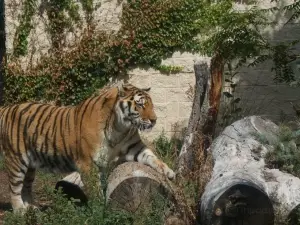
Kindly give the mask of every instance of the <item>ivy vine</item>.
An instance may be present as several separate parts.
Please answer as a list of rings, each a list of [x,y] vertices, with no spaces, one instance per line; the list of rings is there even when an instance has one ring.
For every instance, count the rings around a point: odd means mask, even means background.
[[[247,59],[261,54],[268,44],[259,32],[259,28],[266,24],[265,15],[254,7],[244,12],[233,11],[233,0],[224,0],[214,4],[209,1],[189,0],[129,0],[123,3],[122,15],[120,19],[121,26],[118,32],[113,35],[109,35],[94,28],[82,33],[80,40],[75,43],[72,49],[64,49],[63,40],[67,32],[81,25],[83,19],[78,13],[78,4],[81,4],[87,21],[93,26],[93,15],[97,8],[92,0],[81,0],[77,3],[73,0],[49,0],[49,7],[47,11],[49,19],[49,31],[52,38],[53,48],[50,54],[42,58],[38,64],[31,68],[24,69],[14,60],[10,61],[6,68],[6,77],[5,98],[6,104],[15,103],[19,101],[38,100],[54,101],[60,105],[77,104],[103,86],[110,78],[126,74],[130,69],[141,66],[151,67],[167,73],[178,72],[183,68],[172,66],[161,65],[162,60],[172,56],[175,51],[182,51],[196,53],[200,53],[211,56],[218,52],[227,64],[236,59],[239,61],[238,65],[245,63]],[[23,96],[21,100],[16,100],[15,95]],[[32,86],[40,88],[34,92]],[[26,75],[26,79],[18,78]]]
[[[13,56],[17,57],[26,55],[28,50],[28,37],[32,28],[32,20],[33,16],[37,9],[37,0],[25,0],[23,4],[23,8],[22,12],[23,12],[20,17],[20,23],[16,30],[14,41],[13,46],[14,44],[13,55]]]
[[[81,18],[79,12],[79,5],[77,4],[72,0],[49,0],[47,10],[47,14],[49,22],[48,25],[48,33],[49,31],[51,37],[52,45],[55,49],[62,47],[63,42],[64,38],[66,35],[66,31],[73,31],[76,27],[81,25]]]
[[[5,103],[9,104],[27,100],[42,101],[53,101],[62,105],[76,104],[92,94],[97,89],[102,87],[110,78],[125,74],[131,69],[138,66],[151,66],[165,72],[179,72],[182,68],[178,66],[167,66],[161,65],[161,61],[179,50],[194,52],[199,48],[198,42],[195,38],[199,31],[195,24],[202,7],[201,1],[195,0],[130,0],[123,4],[120,30],[113,36],[108,36],[102,32],[91,29],[89,32],[85,32],[81,38],[72,49],[65,50],[62,44],[63,34],[80,22],[75,13],[77,9],[73,4],[73,0],[49,0],[50,7],[47,12],[49,16],[49,30],[52,35],[53,47],[54,51],[48,56],[43,57],[35,68],[23,69],[16,61],[9,62],[6,69]],[[86,19],[93,25],[93,14],[97,7],[92,0],[80,0],[84,13],[90,15]],[[74,10],[70,17],[70,9]]]

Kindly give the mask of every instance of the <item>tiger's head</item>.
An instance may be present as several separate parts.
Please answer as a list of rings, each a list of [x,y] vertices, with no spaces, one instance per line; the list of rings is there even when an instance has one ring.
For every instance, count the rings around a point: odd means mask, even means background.
[[[117,103],[117,107],[121,118],[123,122],[128,126],[133,126],[140,130],[140,131],[144,131],[151,130],[154,126],[156,122],[157,117],[154,111],[154,108],[151,97],[148,93],[150,90],[150,88],[145,89],[141,89],[134,86],[130,84],[124,84],[119,90],[119,98]]]

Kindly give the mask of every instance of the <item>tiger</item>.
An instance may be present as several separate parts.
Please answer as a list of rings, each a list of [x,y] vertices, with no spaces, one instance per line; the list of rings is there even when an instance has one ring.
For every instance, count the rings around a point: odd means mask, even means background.
[[[151,88],[139,88],[129,83],[119,86],[114,86],[103,88],[98,95],[94,95],[76,105],[58,106],[45,103],[29,102],[0,107],[0,150],[3,154],[9,182],[10,200],[13,211],[25,210],[31,206],[35,207],[33,203],[32,187],[35,177],[36,170],[44,168],[54,173],[72,173],[76,171],[81,174],[89,174],[93,166],[97,166],[100,172],[114,160],[135,161],[151,167],[171,180],[175,179],[175,172],[154,153],[141,139],[140,132],[149,131],[156,125],[157,118],[149,92]]]

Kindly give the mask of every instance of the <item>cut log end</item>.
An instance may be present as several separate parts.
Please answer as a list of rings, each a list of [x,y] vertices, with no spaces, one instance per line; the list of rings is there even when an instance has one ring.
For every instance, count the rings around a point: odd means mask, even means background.
[[[266,194],[259,188],[254,185],[250,183],[237,183],[228,188],[224,191],[215,196],[214,195],[207,206],[202,207],[202,216],[205,215],[202,219],[203,224],[233,224],[239,221],[243,221],[243,224],[270,225],[274,225],[274,212],[272,204],[270,200]]]
[[[299,224],[300,210],[300,204],[298,205],[289,213],[288,218],[288,225],[294,225]]]
[[[159,194],[161,196],[167,200],[171,200],[173,195],[168,188],[165,178],[149,167],[138,163],[131,162],[119,165],[113,172],[110,176],[108,180],[108,185],[106,194],[108,200],[112,206],[123,209],[130,212],[136,212],[142,204],[143,205],[149,203],[151,199]]]
[[[72,183],[68,181],[62,180],[56,183],[55,189],[57,190],[61,189],[62,194],[63,194],[69,199],[74,199],[77,206],[83,206],[87,204],[88,200],[88,199],[86,195],[79,185],[75,184],[77,183]]]

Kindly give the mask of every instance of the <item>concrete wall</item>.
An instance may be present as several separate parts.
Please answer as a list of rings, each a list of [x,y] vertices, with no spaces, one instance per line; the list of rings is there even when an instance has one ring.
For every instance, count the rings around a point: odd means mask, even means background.
[[[183,71],[177,74],[166,75],[152,69],[135,69],[129,72],[129,82],[140,87],[145,87],[152,86],[151,93],[155,106],[158,117],[158,121],[156,126],[153,131],[145,135],[148,139],[152,139],[156,137],[164,130],[169,137],[174,133],[174,131],[179,130],[186,125],[191,111],[192,102],[187,93],[191,87],[195,82],[193,66],[194,60],[201,56],[185,53],[181,54],[176,52],[173,57],[164,61],[163,64],[170,65],[183,66]],[[265,115],[270,118],[279,121],[284,114],[290,119],[294,117],[294,112],[291,107],[289,102],[300,103],[300,88],[292,88],[287,85],[282,84],[278,85],[274,84],[272,77],[274,74],[270,71],[271,65],[267,62],[255,68],[241,68],[239,74],[235,80],[238,84],[235,96],[241,98],[241,107],[245,115]],[[274,15],[269,19],[274,19],[279,22],[261,32],[274,42],[290,40],[296,39],[300,39],[300,28],[298,23],[289,24],[288,26],[283,27],[287,17],[283,15]],[[117,0],[111,1],[102,1],[102,5],[98,10],[96,14],[96,18],[98,22],[98,29],[110,31],[116,31],[119,27],[119,21],[118,17],[121,12],[121,5],[117,5]],[[30,48],[34,50],[36,59],[40,53],[46,53],[50,42],[44,31],[46,18],[44,14],[36,14],[34,28],[30,37]],[[19,0],[7,1],[6,12],[7,49],[9,53],[12,48],[14,33],[17,26],[17,18],[21,5]],[[272,6],[269,0],[260,0],[260,6],[266,8]],[[237,8],[243,10],[246,6],[238,3]],[[295,72],[298,66],[298,62],[294,62]],[[282,5],[287,2],[282,0],[277,4]],[[206,57],[201,57],[205,62],[210,60]],[[22,60],[28,61],[31,57],[27,57]],[[236,1],[239,3],[245,3],[245,1]],[[14,9],[11,4],[16,4]],[[227,86],[226,90],[231,91]],[[179,124],[176,128],[175,124]]]

